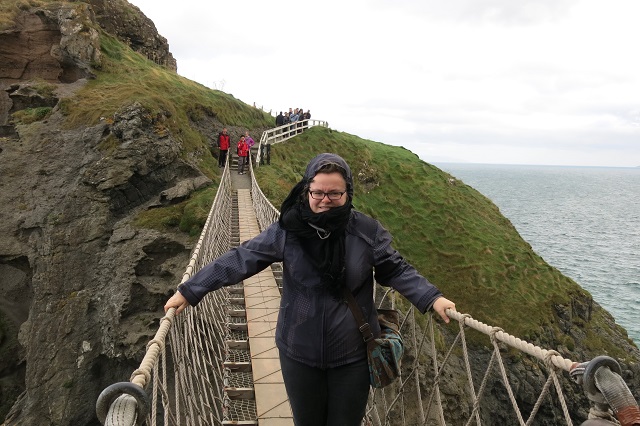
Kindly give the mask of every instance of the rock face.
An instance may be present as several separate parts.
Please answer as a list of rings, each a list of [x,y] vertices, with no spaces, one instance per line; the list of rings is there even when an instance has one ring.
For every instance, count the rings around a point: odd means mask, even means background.
[[[3,218],[0,225],[0,293],[2,317],[7,324],[5,342],[15,343],[17,329],[20,350],[3,354],[1,373],[18,380],[24,377],[24,392],[7,419],[7,424],[38,424],[44,412],[52,424],[89,425],[94,416],[92,406],[106,376],[118,381],[129,374],[140,349],[155,331],[163,302],[172,292],[188,259],[190,247],[186,238],[133,228],[131,221],[139,206],[158,202],[159,193],[177,185],[183,178],[189,181],[200,173],[178,158],[179,144],[170,138],[154,142],[158,149],[149,149],[152,123],[133,119],[141,110],[134,105],[117,119],[128,121],[127,131],[137,135],[135,139],[122,139],[120,146],[111,156],[102,157],[96,147],[110,128],[105,124],[79,130],[61,131],[56,113],[44,122],[31,125],[28,130],[18,127],[19,140],[2,141],[0,159],[3,176],[0,186],[0,210]],[[9,389],[14,392],[22,389],[15,381]]]
[[[15,27],[0,34],[0,40],[3,46],[0,52],[0,78],[3,82],[20,81],[38,78],[48,81],[67,83],[91,76],[90,63],[100,63],[100,49],[98,32],[85,24],[93,18],[91,8],[85,4],[72,5],[68,4],[55,9],[47,9],[43,8],[18,14]]]
[[[154,32],[153,24],[141,14],[123,26],[118,2],[96,1],[90,3],[57,3],[53,6],[23,10],[16,16],[14,28],[0,32],[0,272],[0,421],[7,425],[95,425],[95,399],[106,383],[121,381],[137,367],[146,343],[156,332],[163,303],[174,290],[188,261],[191,246],[188,237],[132,227],[132,220],[140,209],[161,204],[160,195],[164,190],[166,203],[188,196],[189,191],[211,182],[194,166],[181,158],[182,144],[170,134],[158,135],[153,131],[155,120],[139,105],[131,104],[95,127],[68,129],[62,126],[63,117],[56,109],[58,101],[93,77],[92,67],[101,62],[97,26],[108,27],[154,60],[175,71],[175,62],[164,39]],[[54,107],[47,120],[14,127],[8,120],[13,112],[36,107]],[[46,93],[35,89],[34,80],[53,84],[57,89]],[[108,137],[115,138],[118,145],[107,153],[98,146]]]
[[[14,27],[0,32],[0,97],[0,126],[7,126],[9,114],[20,108],[13,105],[10,96],[13,91],[5,88],[27,81],[36,79],[54,83],[71,83],[93,77],[92,67],[101,63],[99,35],[96,26],[118,37],[132,48],[158,64],[170,70],[177,70],[176,62],[169,50],[168,41],[157,33],[155,26],[139,9],[123,0],[93,0],[87,3],[67,3],[57,4],[51,8],[43,7],[17,13]]]
[[[169,50],[169,46],[166,39],[158,34],[155,24],[136,7],[122,0],[89,0],[95,11],[97,20],[103,29],[124,41],[134,50],[142,54],[159,65],[177,72],[177,64]],[[139,13],[130,13],[132,8]]]

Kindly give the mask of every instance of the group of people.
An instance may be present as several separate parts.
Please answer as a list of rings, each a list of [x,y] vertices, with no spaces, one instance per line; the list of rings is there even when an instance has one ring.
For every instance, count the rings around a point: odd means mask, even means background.
[[[214,260],[178,287],[178,291],[165,304],[165,312],[174,307],[176,316],[187,307],[197,305],[207,293],[239,282],[256,274],[276,262],[283,262],[282,293],[276,331],[276,343],[280,357],[281,371],[296,425],[313,426],[359,426],[364,416],[370,386],[366,344],[344,296],[345,290],[351,292],[362,310],[375,336],[381,335],[373,298],[374,280],[383,285],[393,287],[421,312],[433,311],[448,323],[447,309],[455,310],[455,305],[401,256],[391,245],[392,237],[379,221],[353,209],[354,181],[350,167],[339,155],[324,152],[311,159],[302,178],[292,189],[281,205],[279,219],[258,235]]]
[[[251,150],[255,143],[254,139],[250,136],[248,131],[245,131],[245,134],[241,136],[236,145],[238,158],[238,174],[245,174],[245,168],[247,165],[251,154]],[[218,164],[219,168],[225,167],[228,155],[231,162],[231,154],[228,153],[231,146],[231,138],[226,127],[222,130],[218,135],[217,144],[220,152],[218,158]]]
[[[297,127],[302,127],[302,122],[311,118],[310,109],[304,112],[302,108],[295,108],[295,110],[289,107],[289,111],[283,114],[282,110],[276,117],[276,128],[288,124],[293,124],[289,129],[290,131]],[[301,128],[296,132],[298,133],[303,132]],[[291,123],[298,123],[294,124]]]
[[[311,118],[310,110],[304,112],[302,108],[289,108],[289,111],[285,113],[281,112],[276,116],[276,128],[288,124],[292,125],[289,130],[292,131],[297,127],[301,127],[297,130],[297,134],[302,132],[302,122]],[[255,144],[255,140],[250,136],[247,130],[236,144],[236,149],[238,157],[238,174],[244,174],[251,155],[251,150]],[[217,146],[219,149],[218,164],[219,168],[224,168],[228,157],[231,162],[232,156],[229,151],[232,145],[231,137],[226,127],[217,135]],[[260,160],[261,165],[265,164],[270,165],[271,157],[271,144],[266,144],[261,147]]]

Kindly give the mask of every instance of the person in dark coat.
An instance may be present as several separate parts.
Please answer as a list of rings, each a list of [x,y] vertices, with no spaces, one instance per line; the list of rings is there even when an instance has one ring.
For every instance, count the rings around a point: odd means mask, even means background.
[[[180,286],[175,294],[166,302],[165,311],[175,307],[177,315],[187,307],[197,305],[207,293],[241,281],[259,272],[274,262],[283,262],[283,285],[276,331],[276,344],[279,350],[283,377],[296,425],[326,425],[359,426],[364,416],[370,387],[366,347],[355,319],[343,297],[345,286],[354,295],[376,337],[380,335],[373,295],[374,281],[394,288],[411,302],[420,312],[434,311],[446,322],[450,322],[445,310],[455,310],[455,304],[444,297],[440,291],[405,260],[391,245],[392,237],[378,221],[353,209],[353,176],[347,163],[337,154],[322,153],[309,162],[302,180],[296,184],[282,204],[280,218],[260,234],[217,258]]]
[[[260,159],[260,165],[264,165],[266,160],[266,165],[270,165],[271,151],[271,143],[268,141],[260,145],[261,152]]]

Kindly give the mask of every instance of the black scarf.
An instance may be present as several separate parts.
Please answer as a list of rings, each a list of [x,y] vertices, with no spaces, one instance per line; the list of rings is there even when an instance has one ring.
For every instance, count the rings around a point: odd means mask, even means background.
[[[281,227],[297,236],[301,243],[302,248],[311,260],[321,276],[322,285],[334,296],[340,298],[345,281],[345,242],[346,228],[351,214],[352,204],[350,196],[344,206],[337,207],[321,213],[315,213],[310,209],[309,204],[303,193],[306,186],[303,180],[295,186],[282,204],[279,222]]]

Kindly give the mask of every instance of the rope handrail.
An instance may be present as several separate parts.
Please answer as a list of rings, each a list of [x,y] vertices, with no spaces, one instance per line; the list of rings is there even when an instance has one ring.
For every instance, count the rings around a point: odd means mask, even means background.
[[[588,363],[577,363],[563,357],[555,351],[542,348],[504,332],[501,328],[485,324],[462,312],[448,310],[447,314],[460,325],[455,337],[436,324],[433,315],[426,315],[426,325],[421,326],[423,315],[408,303],[396,303],[397,293],[388,289],[376,303],[390,303],[399,310],[402,318],[401,329],[405,344],[405,361],[400,379],[385,389],[371,389],[366,414],[366,425],[448,424],[452,422],[480,425],[483,417],[489,415],[493,423],[529,425],[540,416],[550,416],[557,420],[562,418],[567,425],[573,425],[563,390],[581,383],[583,370],[589,370]],[[174,309],[170,309],[160,321],[158,331],[150,342],[140,366],[131,374],[130,383],[143,390],[152,385],[152,402],[145,402],[140,394],[123,385],[118,391],[108,388],[108,398],[97,403],[98,418],[106,425],[126,426],[143,423],[155,426],[162,417],[165,424],[221,425],[241,411],[222,390],[231,384],[229,370],[224,367],[225,362],[234,360],[234,353],[225,343],[231,335],[224,308],[229,302],[229,291],[224,288],[206,296],[198,306],[187,309],[178,317],[174,317]],[[228,163],[205,224],[182,278],[181,284],[204,266],[230,248],[232,190]],[[539,389],[527,396],[513,389],[503,358],[501,344],[506,344],[537,361],[528,364],[527,386],[532,389],[537,385]],[[258,185],[250,161],[251,196],[259,227],[263,230],[278,219],[280,213],[266,197]],[[487,336],[491,354],[474,352],[471,357],[466,335],[471,330]],[[590,412],[590,417],[616,422],[601,399],[592,400],[595,387],[591,382],[587,396],[591,402],[596,401]],[[512,410],[496,413],[482,413],[482,403],[489,395],[508,402]],[[453,402],[459,410],[459,418],[446,420]],[[550,397],[551,389],[555,389],[559,408]],[[129,413],[129,417],[112,415],[113,410]],[[584,374],[592,381],[596,374]],[[523,406],[529,407],[526,420]],[[427,369],[431,370],[431,375],[423,373]],[[452,354],[462,352],[458,358]],[[450,408],[445,414],[444,405]]]
[[[455,311],[447,310],[447,314],[452,318],[456,320],[461,321],[466,325],[480,332],[489,336],[494,335],[497,340],[505,343],[512,347],[537,358],[542,361],[550,360],[554,366],[570,373],[572,367],[576,364],[575,362],[564,358],[560,356],[554,351],[547,350],[532,344],[509,334],[497,327],[493,327],[474,319],[468,315]]]

